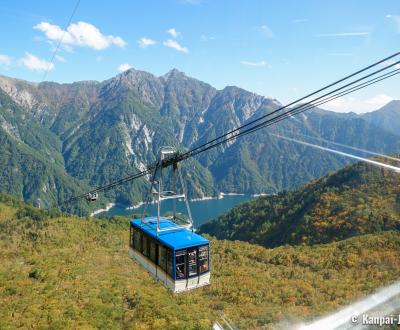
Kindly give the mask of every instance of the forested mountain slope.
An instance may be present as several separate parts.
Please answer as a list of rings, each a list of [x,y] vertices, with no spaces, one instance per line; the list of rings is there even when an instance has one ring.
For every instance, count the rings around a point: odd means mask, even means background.
[[[36,119],[29,116],[22,107],[17,104],[6,94],[0,90],[0,191],[5,191],[43,208],[51,207],[58,201],[66,199],[70,196],[89,189],[88,183],[73,177],[65,171],[63,158],[61,154],[61,142],[56,135],[41,125]],[[83,203],[78,203],[68,208],[73,212],[80,213],[89,211],[89,207]]]
[[[400,174],[387,169],[378,168],[366,163],[357,163],[310,183],[299,189],[280,193],[274,196],[261,197],[236,207],[227,213],[212,221],[200,227],[200,232],[210,234],[220,239],[241,240],[259,244],[269,247],[288,244],[293,245],[327,243],[365,234],[373,234],[389,230],[400,230]],[[389,160],[377,159],[388,163]]]

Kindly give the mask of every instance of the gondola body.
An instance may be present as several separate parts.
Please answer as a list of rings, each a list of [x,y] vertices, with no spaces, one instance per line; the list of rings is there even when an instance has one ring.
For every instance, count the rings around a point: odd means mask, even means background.
[[[183,177],[177,162],[175,161],[177,153],[174,147],[162,147],[153,174],[142,216],[140,219],[133,219],[130,223],[130,230],[129,255],[173,292],[183,292],[210,284],[210,245],[207,239],[195,233],[190,208]],[[161,214],[161,203],[165,200],[173,200],[172,215],[167,217]],[[186,207],[186,217],[176,212],[176,200],[182,200]],[[157,207],[157,216],[145,216],[149,203],[155,203]],[[163,169],[168,172],[164,165],[170,163],[169,169],[170,181],[163,177]]]
[[[144,222],[140,219],[135,219],[130,222],[130,240],[129,255],[157,279],[174,292],[182,292],[201,287],[210,284],[210,250],[209,241],[205,238],[184,227],[177,228],[175,223],[166,218],[161,218],[159,222],[159,227],[162,231],[157,234],[157,217],[146,217]]]

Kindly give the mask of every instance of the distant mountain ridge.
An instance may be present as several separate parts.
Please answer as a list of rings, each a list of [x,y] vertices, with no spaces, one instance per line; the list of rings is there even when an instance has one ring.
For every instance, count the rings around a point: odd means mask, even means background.
[[[400,101],[395,100],[390,102],[380,109],[376,111],[370,112],[363,115],[362,116],[363,119],[371,123],[388,131],[398,135],[400,131],[400,123],[399,119],[400,115]]]
[[[0,88],[10,99],[14,107],[18,107],[25,117],[3,116],[0,131],[9,138],[12,144],[18,143],[17,133],[20,127],[15,122],[39,123],[38,135],[52,137],[49,141],[58,146],[45,153],[58,160],[64,174],[93,186],[102,185],[144,169],[146,165],[154,161],[160,146],[171,145],[185,151],[280,107],[277,101],[231,86],[218,90],[208,84],[187,76],[175,68],[160,78],[147,72],[131,69],[103,82],[85,81],[68,84],[45,82],[38,84],[12,78],[0,76]],[[221,146],[183,164],[191,197],[214,196],[219,192],[256,193],[268,193],[299,186],[311,180],[341,167],[348,162],[344,158],[278,140],[262,130],[254,134]],[[389,120],[378,120],[379,115],[340,114],[316,109],[268,128],[269,132],[280,133],[285,131],[319,137],[383,153],[400,152],[400,136],[393,125],[394,117]],[[136,203],[141,199],[147,181],[139,180],[107,193],[107,199],[126,204]],[[27,194],[18,194],[25,199],[38,203],[39,194],[43,206],[49,205],[56,197],[47,197],[38,187]],[[0,191],[11,192],[9,186],[0,185]],[[399,104],[395,103],[390,114],[397,117],[395,109]],[[378,111],[387,117],[385,108]],[[6,152],[0,145],[0,155]],[[74,183],[75,191],[82,191]],[[4,112],[8,106],[0,105]],[[36,173],[28,173],[33,179]]]

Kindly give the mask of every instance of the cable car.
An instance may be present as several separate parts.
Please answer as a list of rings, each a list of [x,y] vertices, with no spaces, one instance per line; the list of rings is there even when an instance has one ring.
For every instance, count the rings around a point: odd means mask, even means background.
[[[98,193],[96,192],[91,192],[86,195],[86,200],[90,202],[91,201],[96,201],[98,198]]]
[[[166,160],[173,160],[177,153],[173,147],[163,147],[160,151],[160,155],[154,170],[143,213],[141,218],[131,220],[130,227],[129,255],[167,287],[174,292],[183,292],[210,284],[210,245],[208,240],[194,232],[193,222],[181,171],[178,167],[177,162],[172,162],[172,180],[163,179],[163,168]],[[161,202],[172,198],[173,204],[172,216],[162,216],[161,211]],[[176,200],[184,200],[187,212],[187,218],[182,217],[176,213]],[[151,203],[157,203],[157,216],[146,216],[147,206]],[[180,192],[178,192],[178,180],[180,184]],[[170,189],[163,189],[169,184]]]
[[[130,244],[129,253],[130,257],[134,259],[143,267],[162,283],[174,292],[181,292],[196,288],[210,284],[210,272],[209,241],[205,238],[185,228],[176,228],[176,224],[172,221],[166,218],[161,218],[159,223],[157,217],[145,217],[146,225],[143,224],[141,219],[135,219],[130,222]],[[158,225],[163,232],[157,234],[157,227]],[[177,229],[169,230],[173,227]]]

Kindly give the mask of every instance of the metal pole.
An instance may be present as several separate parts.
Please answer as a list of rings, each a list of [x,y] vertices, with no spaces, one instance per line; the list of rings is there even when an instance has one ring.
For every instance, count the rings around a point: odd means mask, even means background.
[[[159,162],[157,162],[155,167],[153,175],[151,180],[151,184],[149,189],[147,193],[146,200],[142,214],[141,221],[141,226],[143,223],[145,214],[146,214],[147,209],[148,205],[150,202],[152,194],[152,192],[156,178],[157,171],[159,164]]]
[[[178,194],[177,193],[177,186],[176,177],[177,163],[173,163],[173,180],[172,184],[174,193]],[[176,198],[173,198],[173,220],[175,223],[176,219]]]
[[[176,164],[179,177],[181,185],[183,191],[184,199],[189,217],[189,222],[191,226],[193,233],[194,229],[193,222],[191,212],[187,195],[185,187],[183,180],[182,174],[180,170],[180,168],[178,168],[178,164]]]
[[[160,176],[158,182],[158,190],[157,207],[157,211],[158,209],[157,216],[157,228],[156,230],[157,236],[160,229],[160,222],[161,204],[161,200],[162,182],[162,165],[160,168]],[[162,164],[163,159],[163,155],[161,151],[160,153],[160,164]]]
[[[161,204],[160,206],[161,201],[160,197],[161,193],[160,191],[161,187],[161,180],[160,178],[158,186],[158,190],[157,207],[158,210],[157,215],[157,236],[160,229],[160,225],[159,227],[160,221],[160,212]],[[160,173],[162,171],[161,169]]]

